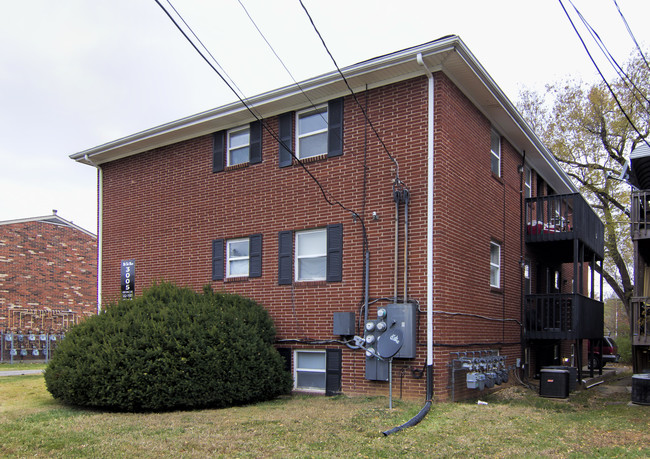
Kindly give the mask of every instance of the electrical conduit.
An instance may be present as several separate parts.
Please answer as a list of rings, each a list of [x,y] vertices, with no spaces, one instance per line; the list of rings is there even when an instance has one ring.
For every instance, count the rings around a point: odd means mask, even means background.
[[[434,141],[434,76],[425,64],[421,52],[417,56],[417,63],[422,66],[428,78],[428,130],[427,185],[427,366],[426,389],[426,403],[417,415],[405,423],[382,433],[386,436],[417,424],[424,418],[430,409],[432,403],[433,391],[433,296],[433,204],[434,192],[433,187],[434,179]]]

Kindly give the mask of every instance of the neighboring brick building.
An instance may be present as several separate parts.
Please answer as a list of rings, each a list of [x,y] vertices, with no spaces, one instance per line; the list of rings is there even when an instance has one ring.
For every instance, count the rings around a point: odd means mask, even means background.
[[[252,297],[268,309],[278,329],[278,346],[291,363],[297,389],[354,394],[388,394],[388,362],[358,349],[352,335],[367,337],[375,353],[396,333],[364,332],[364,324],[396,326],[403,332],[404,344],[392,364],[393,379],[405,398],[435,395],[437,400],[471,396],[477,389],[468,389],[467,376],[483,375],[488,383],[501,382],[508,368],[520,363],[519,374],[534,374],[542,363],[581,362],[583,339],[602,333],[602,303],[586,297],[595,289],[578,274],[602,259],[602,225],[560,167],[460,39],[453,36],[350,66],[342,70],[355,94],[353,98],[337,71],[247,100],[251,110],[234,103],[72,155],[72,159],[100,168],[100,242],[103,254],[100,282],[104,300],[119,298],[124,280],[121,262],[133,262],[135,293],[161,278],[199,290],[203,285]],[[386,309],[388,321],[378,320]]]
[[[55,210],[53,215],[0,222],[0,328],[3,333],[23,334],[32,333],[61,333],[86,316],[97,313],[97,239],[95,235],[57,215]]]

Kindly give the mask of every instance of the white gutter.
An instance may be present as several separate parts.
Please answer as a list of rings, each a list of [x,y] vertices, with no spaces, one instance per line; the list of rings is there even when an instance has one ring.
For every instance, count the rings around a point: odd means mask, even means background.
[[[84,159],[87,163],[92,165],[97,169],[98,173],[98,216],[97,239],[98,250],[97,269],[97,314],[101,313],[102,286],[103,248],[103,172],[100,166],[92,162],[92,161],[86,153]]]
[[[433,361],[433,246],[434,190],[434,97],[434,76],[424,62],[421,52],[417,56],[417,62],[423,67],[428,78],[428,138],[427,171],[427,367],[432,369]]]

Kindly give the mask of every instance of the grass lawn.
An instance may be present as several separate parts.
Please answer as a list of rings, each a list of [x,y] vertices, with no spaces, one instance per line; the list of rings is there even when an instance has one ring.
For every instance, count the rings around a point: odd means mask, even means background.
[[[0,377],[0,457],[202,457],[451,457],[650,457],[650,406],[629,405],[630,393],[606,390],[605,385],[575,393],[567,400],[541,398],[531,391],[518,386],[509,386],[492,395],[481,394],[487,405],[479,405],[474,401],[434,404],[428,415],[419,425],[386,437],[381,432],[404,423],[418,412],[422,404],[394,400],[392,412],[385,397],[365,398],[293,396],[256,405],[223,409],[140,414],[126,413],[110,413],[72,408],[61,405],[47,393],[42,375]]]

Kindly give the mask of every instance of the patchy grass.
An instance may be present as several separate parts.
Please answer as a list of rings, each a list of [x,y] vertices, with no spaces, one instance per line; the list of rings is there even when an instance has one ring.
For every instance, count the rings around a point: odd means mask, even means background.
[[[42,375],[0,378],[0,456],[5,457],[206,457],[390,457],[398,455],[408,457],[588,457],[650,457],[650,408],[643,406],[629,405],[630,395],[623,390],[605,390],[605,386],[573,394],[566,400],[539,398],[535,392],[514,385],[482,398],[489,405],[477,405],[476,401],[434,404],[428,415],[419,425],[386,437],[381,432],[406,422],[420,410],[421,404],[395,400],[390,411],[385,397],[365,398],[292,396],[256,405],[223,409],[141,414],[113,413],[76,409],[60,405],[45,390]]]
[[[44,363],[13,363],[13,364],[6,362],[0,362],[0,371],[19,370],[39,370],[37,369],[44,370],[48,364]]]

